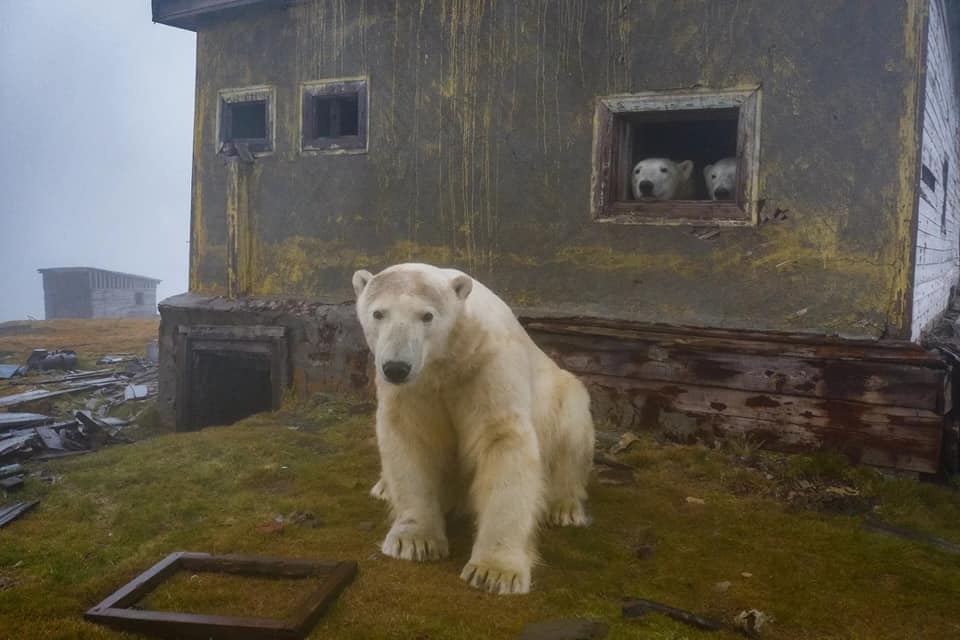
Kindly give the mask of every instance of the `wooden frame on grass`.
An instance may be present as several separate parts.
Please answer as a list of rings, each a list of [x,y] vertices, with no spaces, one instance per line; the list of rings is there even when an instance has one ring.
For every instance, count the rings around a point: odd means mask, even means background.
[[[358,573],[357,563],[353,561],[332,562],[236,555],[215,555],[191,552],[173,552],[85,613],[85,619],[122,630],[180,638],[228,638],[232,640],[299,639],[305,637],[323,613]],[[320,587],[311,593],[290,618],[280,619],[192,614],[173,612],[129,609],[179,570],[199,572],[216,572],[252,576],[290,578],[323,577]]]

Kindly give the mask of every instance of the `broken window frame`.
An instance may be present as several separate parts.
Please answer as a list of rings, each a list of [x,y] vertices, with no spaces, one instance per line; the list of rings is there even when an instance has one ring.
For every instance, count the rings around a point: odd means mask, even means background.
[[[305,638],[325,612],[357,575],[359,567],[355,561],[324,561],[239,555],[219,555],[204,553],[178,551],[170,554],[84,613],[86,620],[124,631],[169,637],[222,637],[255,639],[280,638]],[[210,572],[282,579],[317,577],[321,579],[320,584],[306,594],[305,600],[286,618],[199,614],[132,608],[177,571]]]
[[[351,153],[366,153],[368,149],[369,107],[367,77],[312,81],[301,84],[301,152],[307,154],[322,153],[326,154]],[[326,136],[315,136],[316,106],[318,99],[344,97],[357,96],[357,135]]]
[[[760,87],[719,91],[648,92],[600,97],[596,100],[591,192],[591,213],[593,221],[599,223],[675,225],[750,226],[759,223],[758,190],[760,144]],[[632,126],[625,116],[638,113],[676,113],[678,112],[737,109],[737,181],[734,201],[694,200],[679,200],[652,202],[630,200],[629,174],[632,157]],[[695,174],[704,168],[694,167]]]
[[[260,86],[219,90],[218,96],[217,121],[217,153],[230,156],[237,154],[236,145],[241,144],[254,156],[260,156],[272,153],[274,149],[275,131],[276,96],[274,87],[264,85]],[[232,138],[228,136],[232,123],[232,106],[247,103],[263,103],[265,108],[265,138]]]

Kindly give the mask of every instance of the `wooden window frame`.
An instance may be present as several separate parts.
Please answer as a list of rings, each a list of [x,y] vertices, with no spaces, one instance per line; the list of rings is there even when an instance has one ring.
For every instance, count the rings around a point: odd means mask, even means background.
[[[276,638],[293,639],[304,638],[327,609],[356,576],[358,569],[355,561],[333,562],[237,555],[217,555],[181,551],[172,553],[84,613],[87,620],[125,631],[182,638],[186,637],[205,638],[212,637],[258,639]],[[285,619],[196,614],[130,608],[159,586],[169,577],[180,570],[195,572],[214,572],[250,576],[262,576],[293,579],[311,577],[322,577],[321,583],[303,602],[290,617]]]
[[[600,97],[596,100],[591,193],[591,212],[593,220],[599,223],[677,225],[748,226],[758,224],[758,183],[760,146],[761,92],[759,86],[754,88],[714,91],[650,92]],[[623,116],[634,113],[700,111],[710,109],[737,109],[737,181],[735,199],[729,202],[708,200],[679,200],[655,202],[628,200],[631,147],[630,125]]]
[[[260,156],[272,153],[274,149],[276,118],[276,96],[274,87],[263,85],[259,86],[220,90],[218,94],[218,101],[216,129],[218,133],[217,138],[217,153],[225,155],[235,155],[235,144],[242,143],[253,156]],[[266,138],[257,138],[229,139],[227,135],[230,130],[232,119],[231,105],[244,103],[263,103],[265,107],[265,126]]]
[[[307,154],[349,154],[366,153],[368,149],[369,109],[369,99],[368,78],[346,78],[312,81],[301,84],[301,152]],[[312,135],[315,116],[316,98],[357,95],[358,107],[358,131],[356,135],[329,137],[316,137]]]

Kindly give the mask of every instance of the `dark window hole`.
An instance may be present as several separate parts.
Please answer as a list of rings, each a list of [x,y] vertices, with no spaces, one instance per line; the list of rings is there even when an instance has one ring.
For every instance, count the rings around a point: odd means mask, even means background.
[[[326,138],[348,136],[355,136],[359,134],[359,98],[357,94],[341,96],[313,96],[314,106],[313,138]]]
[[[267,107],[265,101],[257,101],[255,102],[241,102],[228,104],[230,124],[225,141],[267,139],[267,120],[266,111]]]

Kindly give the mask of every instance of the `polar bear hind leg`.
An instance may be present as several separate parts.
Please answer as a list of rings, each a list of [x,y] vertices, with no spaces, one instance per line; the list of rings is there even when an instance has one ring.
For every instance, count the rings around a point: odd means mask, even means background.
[[[590,412],[590,397],[582,383],[571,375],[563,371],[563,383],[556,393],[556,410],[547,413],[547,417],[555,420],[555,424],[546,426],[552,440],[545,462],[547,476],[545,484],[547,502],[546,523],[555,526],[587,526],[590,522],[583,505],[587,497],[586,488],[592,466],[594,434],[593,422]]]

